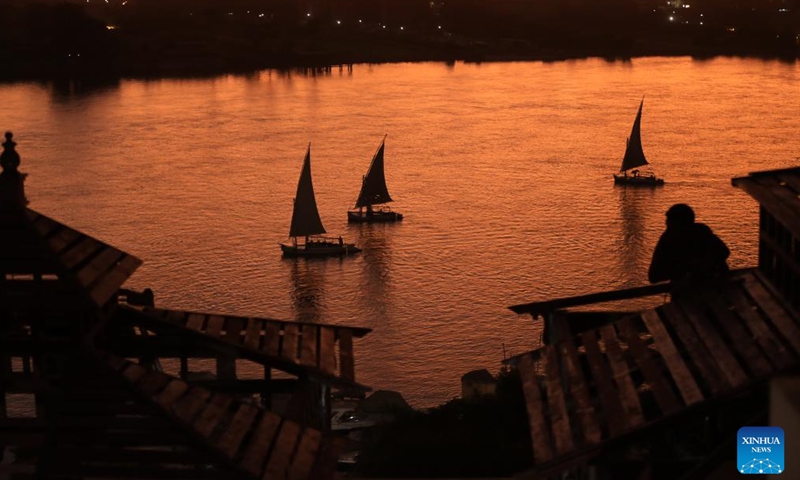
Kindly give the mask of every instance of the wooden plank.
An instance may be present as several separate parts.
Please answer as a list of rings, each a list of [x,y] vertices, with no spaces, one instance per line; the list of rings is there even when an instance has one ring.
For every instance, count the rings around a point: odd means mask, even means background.
[[[171,377],[162,373],[153,371],[149,371],[143,378],[136,383],[136,387],[144,394],[149,397],[156,395],[162,391],[162,390],[172,379]]]
[[[281,426],[280,432],[275,440],[275,445],[270,455],[263,475],[261,480],[277,480],[287,478],[289,462],[290,458],[296,447],[301,430],[301,427],[296,423],[286,419]]]
[[[336,470],[337,460],[344,450],[347,443],[346,439],[339,437],[328,437],[321,445],[312,470],[308,479],[319,480],[331,480],[338,478]]]
[[[622,351],[618,342],[614,328],[610,325],[606,325],[600,329],[601,335],[612,372],[620,394],[620,399],[623,406],[626,417],[626,423],[631,427],[635,427],[644,423],[644,416],[639,401],[637,392],[629,373],[629,368],[623,356]]]
[[[131,363],[123,358],[119,357],[115,355],[109,355],[106,360],[107,363],[111,369],[118,372]]]
[[[276,357],[279,355],[280,342],[281,338],[280,331],[280,323],[272,321],[266,321],[265,338],[263,349],[262,351],[268,355]]]
[[[675,413],[681,409],[680,403],[653,358],[650,351],[645,345],[641,338],[630,317],[627,317],[618,323],[622,335],[628,345],[630,354],[632,353],[637,365],[644,376],[653,393],[660,408],[665,415]]]
[[[178,402],[173,406],[173,410],[176,416],[186,423],[191,424],[197,413],[205,406],[206,402],[211,395],[209,391],[198,388],[191,388],[187,394]]]
[[[110,269],[115,266],[117,262],[121,259],[124,254],[118,250],[110,247],[106,247],[78,272],[76,276],[80,284],[84,286],[88,286],[92,284]]]
[[[301,364],[317,368],[317,340],[319,327],[315,325],[303,325],[302,329],[301,348],[300,362]]]
[[[795,228],[800,225],[800,199],[797,194],[785,185],[781,185],[780,181],[775,176],[758,176],[753,178],[756,183],[769,190],[769,192],[781,201],[792,213],[792,218]],[[787,227],[792,230],[791,223]]]
[[[136,364],[131,364],[123,371],[123,375],[130,383],[135,384],[141,377],[145,375],[146,371],[144,368]]]
[[[355,381],[354,360],[352,337],[352,332],[347,329],[341,329],[338,331],[339,337],[340,369],[340,376],[345,379]]]
[[[780,333],[786,338],[796,353],[800,354],[800,328],[797,324],[798,319],[793,319],[791,314],[776,301],[775,299],[759,281],[751,275],[744,276],[744,284],[745,288],[751,297],[770,320],[777,328]]]
[[[82,236],[79,232],[67,227],[61,229],[58,233],[48,240],[48,244],[49,244],[54,253],[58,254]]]
[[[623,409],[619,393],[614,386],[609,366],[607,365],[597,344],[598,339],[595,331],[591,330],[582,333],[580,337],[585,349],[589,365],[594,379],[594,383],[599,392],[602,406],[602,412],[611,437],[618,435],[627,428],[627,418],[623,413]]]
[[[529,313],[533,316],[538,314],[545,315],[556,310],[570,307],[621,300],[651,296],[669,292],[671,287],[669,283],[661,283],[659,284],[651,285],[626,289],[621,289],[584,295],[563,298],[539,302],[515,305],[508,308],[518,314]]]
[[[703,396],[692,375],[674,344],[669,334],[655,310],[646,310],[640,314],[648,330],[652,336],[659,353],[663,358],[672,376],[680,391],[686,405],[691,405],[703,400]]]
[[[230,424],[220,438],[217,445],[227,456],[233,458],[238,450],[245,435],[259,412],[259,409],[246,404],[241,404]]]
[[[730,382],[733,387],[738,387],[744,384],[748,379],[742,367],[733,356],[728,347],[711,325],[701,310],[698,304],[689,299],[671,301],[681,310],[697,332],[703,342],[720,367],[723,373]]]
[[[212,398],[209,404],[200,415],[193,427],[197,432],[206,437],[210,436],[223,417],[232,402],[232,398],[224,394],[215,394]]]
[[[189,387],[187,383],[179,380],[172,380],[156,398],[157,403],[163,408],[169,410],[171,409],[173,404],[181,398],[185,394]]]
[[[721,371],[719,367],[681,311],[677,307],[674,303],[667,303],[661,309],[664,318],[676,332],[678,337],[685,347],[695,365],[711,391],[714,394],[730,389],[731,385]]]
[[[788,206],[779,198],[772,193],[771,189],[757,183],[751,178],[741,178],[736,180],[735,185],[741,188],[759,202],[763,207],[789,230],[796,238],[800,238],[800,222],[793,209]]]
[[[47,237],[57,229],[63,225],[43,215],[39,215],[33,222],[33,224],[36,229],[42,237]]]
[[[245,318],[239,317],[226,317],[225,334],[222,338],[227,341],[231,342],[238,345],[242,343],[243,339],[243,330],[245,327]]]
[[[712,293],[704,297],[704,301],[708,303],[712,310],[713,315],[717,318],[722,330],[727,333],[731,340],[735,350],[739,352],[744,361],[744,366],[752,372],[755,377],[764,377],[773,371],[767,359],[759,352],[756,341],[750,333],[746,331],[739,319],[720,298]]]
[[[550,412],[551,425],[555,448],[557,454],[564,454],[572,450],[574,446],[567,408],[566,405],[564,391],[560,378],[561,377],[557,353],[553,345],[547,345],[544,350],[545,382]]]
[[[307,480],[311,472],[320,444],[322,436],[321,432],[310,428],[306,428],[302,436],[296,452],[288,469],[288,476],[289,480]]]
[[[66,268],[71,269],[85,260],[105,245],[90,237],[84,237],[78,244],[63,253],[60,257],[61,262]]]
[[[93,300],[99,305],[103,305],[116,293],[119,288],[127,279],[142,263],[138,258],[128,255],[117,264],[117,266],[99,280],[92,289],[91,295]]]
[[[255,350],[259,350],[260,339],[264,321],[259,319],[249,318],[247,321],[244,343],[246,347]]]
[[[218,315],[209,315],[206,329],[204,333],[208,336],[214,338],[219,338],[225,322],[225,317]]]
[[[780,173],[776,175],[778,179],[786,184],[793,190],[795,195],[800,195],[800,177],[797,170],[790,172],[786,172]]]
[[[582,373],[578,358],[577,350],[571,339],[567,339],[558,345],[562,352],[569,379],[570,390],[573,398],[577,405],[576,413],[581,425],[581,430],[586,441],[590,444],[595,444],[601,442],[601,433],[595,412],[587,386]]]
[[[265,411],[244,452],[240,465],[246,471],[257,477],[261,474],[263,465],[274,438],[277,432],[281,421],[280,417],[268,411]]]
[[[544,410],[544,405],[540,388],[536,375],[535,365],[532,356],[526,354],[519,359],[518,370],[522,382],[523,390],[525,396],[529,422],[529,428],[532,438],[533,451],[535,462],[539,464],[552,460],[553,456],[553,450],[550,439],[549,429]]]
[[[165,310],[164,313],[165,317],[163,318],[169,323],[183,327],[186,325],[187,318],[188,312],[175,310]]]
[[[190,330],[201,331],[203,327],[205,321],[206,315],[198,313],[190,313],[186,322],[185,327]]]
[[[779,339],[775,337],[765,321],[755,310],[756,306],[750,303],[745,296],[744,292],[740,287],[738,282],[734,285],[730,284],[726,286],[724,292],[727,299],[733,306],[738,316],[743,319],[756,341],[761,347],[762,351],[768,356],[774,365],[781,369],[787,368],[795,363],[793,356]]]
[[[325,326],[320,327],[319,336],[319,368],[328,374],[335,375],[335,367],[336,363],[335,352],[335,331],[332,327]]]
[[[299,328],[297,324],[288,323],[284,325],[283,334],[283,338],[280,355],[284,358],[288,359],[293,362],[297,362],[297,358],[298,354],[297,349],[298,344]]]

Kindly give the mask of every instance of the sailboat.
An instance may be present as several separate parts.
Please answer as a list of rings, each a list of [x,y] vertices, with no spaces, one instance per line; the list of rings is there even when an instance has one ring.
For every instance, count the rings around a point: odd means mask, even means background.
[[[284,255],[296,257],[319,257],[345,255],[362,251],[353,244],[344,243],[342,236],[335,238],[323,236],[326,232],[322,224],[317,207],[312,182],[310,160],[310,143],[309,143],[299,180],[295,199],[289,235],[291,242],[280,244]]]
[[[393,211],[385,204],[393,201],[388,192],[385,179],[384,164],[385,136],[374,156],[366,175],[363,177],[361,190],[354,208],[348,211],[348,222],[395,222],[403,219],[403,215]]]
[[[651,186],[658,186],[664,184],[664,179],[656,177],[655,173],[647,171],[645,172],[640,171],[639,168],[649,164],[644,154],[641,141],[641,122],[643,102],[642,98],[632,129],[631,135],[627,140],[626,150],[622,162],[619,174],[614,174],[614,180],[615,184]]]

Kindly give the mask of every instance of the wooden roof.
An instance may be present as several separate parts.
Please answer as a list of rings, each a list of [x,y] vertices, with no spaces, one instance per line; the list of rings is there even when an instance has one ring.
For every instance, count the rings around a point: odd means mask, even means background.
[[[83,293],[85,298],[97,306],[101,306],[111,299],[122,284],[142,263],[139,259],[85,234],[64,225],[27,207],[20,215],[3,215],[1,223],[3,228],[2,251],[3,269],[5,273],[18,274],[52,274]]]
[[[614,323],[573,336],[568,334],[559,342],[507,360],[518,365],[528,410],[536,473],[544,475],[563,468],[568,462],[591,458],[605,446],[742,391],[779,372],[800,365],[800,317],[756,270],[734,272],[726,281],[679,295],[664,305],[634,314]]]
[[[123,376],[140,396],[169,418],[181,432],[188,434],[226,464],[238,478],[245,477],[260,479],[324,479],[333,477],[340,445],[334,439],[324,439],[321,431],[303,426],[257,406],[237,400],[232,396],[200,388],[160,372],[149,370],[121,358],[109,355],[104,358],[109,367]]]
[[[793,168],[758,172],[754,172],[745,177],[732,178],[732,184],[741,188],[755,199],[784,225],[790,230],[795,238],[800,238],[800,167]]]
[[[312,376],[336,385],[365,390],[370,388],[356,383],[353,349],[353,338],[361,338],[372,330],[365,328],[285,321],[271,319],[223,315],[145,307],[140,311],[144,325],[150,328],[168,328],[177,329],[202,339],[223,345],[236,352],[240,357],[277,368],[296,375]],[[131,307],[121,307],[132,311]]]

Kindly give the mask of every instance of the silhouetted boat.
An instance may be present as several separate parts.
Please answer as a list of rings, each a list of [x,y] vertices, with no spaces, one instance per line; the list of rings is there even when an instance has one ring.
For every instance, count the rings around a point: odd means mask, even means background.
[[[385,136],[373,158],[367,173],[363,178],[360,192],[354,209],[348,211],[348,222],[395,222],[403,219],[403,215],[393,211],[385,204],[393,201],[388,192],[385,179],[384,164]]]
[[[310,160],[310,143],[309,143],[298,184],[294,205],[289,235],[292,239],[291,243],[281,244],[281,248],[285,256],[319,257],[345,255],[362,251],[353,244],[345,244],[342,237],[334,238],[321,236],[326,233],[322,224],[317,207],[312,182]],[[304,238],[304,242],[298,242],[298,238]]]
[[[644,154],[641,141],[641,120],[643,104],[643,98],[633,125],[631,135],[627,140],[626,150],[622,162],[620,170],[620,174],[614,174],[614,180],[615,184],[643,186],[656,186],[664,184],[664,179],[656,177],[655,173],[648,171],[643,172],[638,169],[649,164]]]

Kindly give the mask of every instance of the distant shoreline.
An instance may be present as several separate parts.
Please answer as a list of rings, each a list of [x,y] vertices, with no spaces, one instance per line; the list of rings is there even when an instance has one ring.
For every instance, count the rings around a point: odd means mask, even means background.
[[[641,48],[634,52],[541,50],[537,51],[483,51],[472,48],[429,50],[424,53],[405,48],[400,51],[362,53],[346,52],[272,54],[267,60],[262,56],[250,55],[242,57],[188,58],[163,58],[156,61],[94,62],[70,58],[61,62],[46,62],[10,63],[0,74],[0,80],[6,83],[19,81],[78,80],[103,80],[206,77],[234,74],[249,74],[264,70],[297,71],[307,70],[313,74],[351,65],[357,65],[438,62],[446,63],[543,62],[557,62],[597,58],[609,61],[629,61],[639,58],[666,57],[688,57],[698,60],[711,60],[715,58],[746,58],[793,63],[798,60],[797,54],[785,55],[754,51],[717,50],[698,48],[664,49],[660,48]]]

